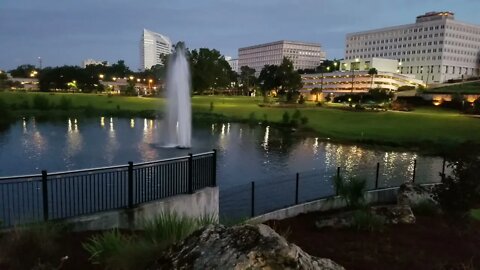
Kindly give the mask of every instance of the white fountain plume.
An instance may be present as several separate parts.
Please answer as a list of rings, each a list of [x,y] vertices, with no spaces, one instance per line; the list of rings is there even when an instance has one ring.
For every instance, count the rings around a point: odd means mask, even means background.
[[[191,83],[189,66],[183,46],[177,46],[176,50],[170,57],[168,65],[166,85],[167,93],[167,111],[165,120],[166,122],[166,134],[165,147],[191,148],[191,106],[190,93]]]

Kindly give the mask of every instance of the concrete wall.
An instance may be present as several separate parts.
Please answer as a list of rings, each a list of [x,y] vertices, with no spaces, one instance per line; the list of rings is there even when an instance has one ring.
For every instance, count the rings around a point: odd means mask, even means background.
[[[309,202],[282,209],[261,215],[248,220],[249,223],[261,223],[265,222],[269,220],[280,220],[297,216],[297,215],[311,212],[324,211],[338,209],[345,207],[346,205],[343,199],[337,196],[337,197]],[[397,199],[397,194],[399,187],[391,188],[372,191],[367,192],[365,197],[367,203],[380,204],[395,203]]]
[[[198,191],[193,194],[183,194],[157,201],[146,203],[138,206],[132,209],[123,209],[104,212],[86,216],[72,218],[64,221],[73,225],[73,230],[79,231],[94,230],[105,230],[114,228],[133,229],[139,229],[143,221],[151,219],[163,212],[175,212],[180,215],[191,217],[199,217],[204,216],[213,217],[218,220],[219,206],[219,196],[218,187],[209,187]]]

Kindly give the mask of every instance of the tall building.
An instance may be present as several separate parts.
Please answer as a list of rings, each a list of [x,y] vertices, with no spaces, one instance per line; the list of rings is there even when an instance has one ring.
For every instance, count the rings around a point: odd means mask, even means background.
[[[141,63],[141,69],[143,70],[148,69],[155,65],[162,64],[161,57],[163,55],[167,55],[172,53],[172,45],[171,40],[167,37],[161,34],[150,31],[151,30],[144,29],[140,45]]]
[[[265,65],[280,65],[284,57],[286,57],[292,61],[295,70],[302,69],[310,69],[315,68],[321,64],[325,59],[326,54],[322,49],[320,44],[292,41],[281,40],[279,41],[251,46],[238,49],[238,64],[239,70],[243,65],[255,69],[257,76]]]
[[[345,60],[364,59],[375,57],[394,59],[398,61],[401,65],[399,69],[401,74],[414,75],[417,79],[424,80],[427,84],[434,83],[441,83],[451,79],[457,79],[480,76],[480,26],[466,23],[455,20],[454,13],[450,12],[429,12],[417,17],[415,23],[347,34],[346,39]]]
[[[91,59],[86,59],[82,61],[82,68],[84,68],[88,65],[104,65],[108,66],[108,62],[106,61],[97,60]]]
[[[229,64],[232,70],[233,71],[237,73],[239,73],[238,58],[236,59],[231,58],[233,57],[227,56],[226,55],[225,59]]]

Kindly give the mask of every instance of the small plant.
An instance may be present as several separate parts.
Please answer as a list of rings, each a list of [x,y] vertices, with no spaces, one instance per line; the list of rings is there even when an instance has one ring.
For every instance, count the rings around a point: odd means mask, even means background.
[[[308,117],[305,116],[301,118],[300,121],[302,125],[307,125],[309,120]]]
[[[370,232],[383,231],[385,223],[385,219],[382,217],[371,212],[367,210],[356,210],[353,214],[352,227],[357,230],[360,231],[368,231]]]
[[[366,186],[366,181],[362,179],[353,178],[348,181],[344,181],[342,177],[334,176],[334,185],[339,196],[341,196],[345,201],[348,208],[355,209],[363,207],[365,204],[365,195],[364,197]]]
[[[304,104],[305,102],[304,96],[302,95],[300,95],[298,102],[300,104]]]
[[[118,253],[123,247],[131,242],[131,239],[123,235],[117,230],[112,230],[99,235],[94,236],[89,239],[88,242],[83,244],[83,248],[90,254],[90,261],[95,264],[107,264],[108,261],[113,255]]]
[[[293,115],[292,114],[292,119],[299,119],[301,118],[301,114],[300,110],[296,109]]]
[[[203,217],[197,219],[179,215],[174,212],[165,212],[160,214],[151,221],[146,221],[143,226],[145,233],[145,238],[160,246],[168,246],[180,242],[194,231],[208,224],[214,223],[214,217]]]

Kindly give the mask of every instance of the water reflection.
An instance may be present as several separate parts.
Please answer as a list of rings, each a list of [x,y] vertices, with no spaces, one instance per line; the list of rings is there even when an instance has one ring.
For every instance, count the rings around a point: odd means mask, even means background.
[[[417,159],[417,176],[425,180],[437,177],[441,167],[442,160],[438,158],[419,156],[415,153],[400,151],[384,151],[371,149],[356,145],[344,145],[320,140],[314,137],[300,137],[295,133],[282,131],[269,126],[255,126],[227,123],[209,125],[205,127],[195,127],[192,134],[194,144],[192,149],[184,150],[160,148],[160,138],[161,122],[144,118],[124,119],[101,117],[93,120],[81,120],[70,118],[62,123],[36,123],[34,118],[23,119],[0,134],[0,141],[7,142],[0,144],[0,164],[5,164],[0,173],[6,175],[33,173],[40,167],[53,171],[58,170],[75,169],[122,164],[127,161],[140,162],[194,153],[209,151],[214,148],[219,149],[218,178],[220,185],[224,187],[236,185],[258,179],[273,178],[278,175],[314,170],[322,171],[326,175],[335,173],[337,167],[341,167],[342,174],[346,177],[358,177],[371,178],[376,174],[376,162],[380,163],[380,182],[399,181],[411,176],[413,172],[414,160]]]

